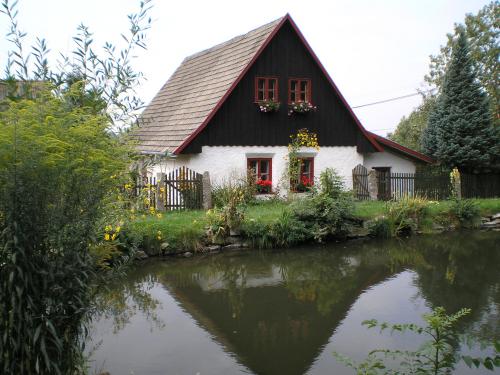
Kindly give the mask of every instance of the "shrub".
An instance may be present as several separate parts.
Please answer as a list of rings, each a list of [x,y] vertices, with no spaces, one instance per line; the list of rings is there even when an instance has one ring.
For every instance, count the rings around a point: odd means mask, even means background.
[[[321,172],[319,180],[320,184],[320,189],[321,193],[332,198],[336,199],[340,197],[345,190],[345,186],[344,182],[342,178],[333,168],[328,168]]]
[[[305,241],[308,237],[308,233],[306,229],[305,224],[301,222],[295,217],[286,209],[282,214],[277,220],[272,223],[271,228],[271,235],[275,244],[279,247],[285,247],[294,245]]]
[[[253,219],[249,219],[244,221],[242,228],[243,235],[250,243],[251,247],[262,249],[275,247],[275,243],[272,237],[271,232],[271,223],[267,223]]]
[[[354,220],[353,211],[354,213],[354,203],[352,197],[346,193],[342,193],[337,199],[325,194],[314,195],[306,199],[298,200],[291,204],[291,213],[295,219],[303,223],[308,233],[312,234],[312,236],[318,243],[328,238],[335,237],[345,237],[349,231]]]
[[[411,197],[405,196],[396,201],[389,202],[386,209],[386,215],[392,226],[392,236],[407,235],[413,233],[419,229],[421,224],[430,211],[428,209],[429,203],[425,198],[419,197]]]
[[[258,248],[267,248],[286,247],[301,243],[307,240],[309,236],[304,223],[299,221],[287,210],[285,210],[278,219],[268,223],[252,219],[245,221],[242,228],[244,236],[250,241],[252,246]]]
[[[374,237],[381,238],[389,238],[392,236],[393,230],[391,221],[389,220],[385,217],[382,217],[375,219],[369,226],[370,235]]]
[[[453,199],[450,209],[450,213],[454,219],[458,221],[461,226],[466,227],[470,227],[475,225],[480,217],[480,210],[477,204],[473,200],[465,199]]]
[[[248,177],[241,177],[235,176],[228,180],[224,181],[220,184],[216,185],[212,188],[212,200],[214,207],[223,207],[229,204],[237,197],[239,204],[249,204],[254,202],[257,191],[257,186],[255,178],[249,173]]]

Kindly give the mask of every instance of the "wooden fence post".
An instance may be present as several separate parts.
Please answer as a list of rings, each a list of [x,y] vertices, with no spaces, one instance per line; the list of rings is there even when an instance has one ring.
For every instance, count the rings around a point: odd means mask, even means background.
[[[368,173],[368,186],[370,198],[370,200],[377,200],[378,198],[378,178],[377,171],[375,170],[370,170]]]
[[[165,183],[165,174],[163,173],[157,173],[156,183],[157,181],[156,190],[156,209],[160,211],[165,211],[165,204],[164,200],[165,196],[164,192],[162,192],[162,187],[164,187]]]
[[[212,200],[211,189],[210,176],[208,171],[203,172],[202,183],[202,187],[203,205],[203,209],[207,210],[211,208],[212,208]]]

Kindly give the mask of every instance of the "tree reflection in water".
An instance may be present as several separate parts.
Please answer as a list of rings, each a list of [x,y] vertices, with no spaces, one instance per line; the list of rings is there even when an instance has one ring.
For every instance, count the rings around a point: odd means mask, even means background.
[[[423,298],[430,309],[443,305],[450,314],[465,306],[473,311],[459,326],[460,331],[481,340],[500,339],[499,317],[500,295],[500,253],[497,248],[498,234],[471,232],[418,237],[405,240],[374,241],[279,251],[252,251],[165,261],[153,260],[130,273],[127,282],[114,286],[100,296],[101,312],[108,316],[115,315],[115,326],[118,330],[130,321],[130,316],[140,311],[154,323],[158,323],[156,312],[161,304],[148,292],[153,285],[162,285],[190,315],[228,351],[236,356],[239,362],[258,374],[302,374],[307,372],[354,304],[364,292],[408,269],[415,275],[413,282],[419,298]]]

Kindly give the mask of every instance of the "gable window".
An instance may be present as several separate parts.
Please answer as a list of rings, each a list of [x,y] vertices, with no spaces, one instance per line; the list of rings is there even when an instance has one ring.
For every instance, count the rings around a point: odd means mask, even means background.
[[[299,176],[295,179],[291,180],[290,183],[292,191],[300,192],[304,192],[309,190],[314,184],[314,157],[304,157],[299,159],[300,165]]]
[[[267,101],[278,102],[278,79],[273,77],[256,77],[255,82],[255,102],[260,102]]]
[[[270,193],[272,189],[272,158],[247,158],[247,168],[251,176],[249,177],[255,178],[258,193]]]
[[[294,103],[307,102],[311,102],[311,79],[296,79],[294,78],[289,80],[289,85],[288,100],[289,104]]]

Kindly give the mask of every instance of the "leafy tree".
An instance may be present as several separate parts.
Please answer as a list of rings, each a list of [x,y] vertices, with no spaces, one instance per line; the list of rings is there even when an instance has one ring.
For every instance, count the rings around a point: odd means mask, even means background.
[[[472,69],[481,86],[487,93],[490,99],[491,110],[496,120],[500,120],[500,65],[498,57],[500,54],[500,2],[495,0],[481,9],[476,15],[472,14],[467,14],[465,18],[464,24],[456,24],[453,33],[447,34],[447,41],[446,45],[442,46],[439,54],[430,56],[430,70],[424,79],[430,86],[442,90],[444,83],[447,68],[451,61],[454,42],[463,31],[469,43]]]
[[[151,21],[149,14],[151,7],[150,0],[141,1],[139,11],[128,16],[130,25],[128,34],[120,34],[125,46],[119,49],[115,44],[107,41],[101,50],[95,46],[93,35],[87,26],[80,24],[73,39],[74,47],[69,56],[60,52],[60,59],[51,64],[49,58],[50,50],[45,39],[37,38],[34,46],[28,47],[25,42],[26,33],[21,30],[17,18],[17,1],[3,0],[0,10],[10,22],[10,27],[6,38],[13,44],[13,49],[8,52],[8,62],[5,70],[7,82],[17,82],[18,85],[9,85],[16,91],[20,84],[30,87],[41,81],[51,83],[55,92],[59,94],[70,92],[71,96],[64,96],[72,105],[93,108],[96,113],[106,113],[112,122],[118,125],[133,123],[138,112],[144,104],[134,91],[144,76],[133,68],[133,60],[136,48],[145,49],[146,32],[150,29]],[[74,84],[78,84],[78,90],[70,89]]]
[[[457,167],[464,172],[493,167],[499,151],[500,143],[498,129],[493,127],[489,106],[488,97],[478,82],[475,74],[466,36],[464,32],[460,33],[453,47],[451,60],[448,66],[437,102],[430,114],[428,126],[423,135],[423,147],[426,152],[440,161],[444,165],[450,167]]]
[[[89,306],[93,279],[93,264],[89,254],[89,246],[96,241],[96,234],[103,230],[96,226],[105,214],[105,201],[116,187],[116,178],[110,178],[126,171],[126,147],[106,131],[109,123],[107,116],[96,115],[84,108],[71,108],[62,100],[44,91],[36,100],[24,99],[10,104],[0,115],[0,301],[2,307],[0,321],[0,344],[1,372],[14,374],[70,374],[79,373],[82,362],[81,340],[84,334],[81,322]]]
[[[136,46],[144,48],[144,31],[149,28],[149,1],[142,2],[138,13],[129,16],[131,33],[122,36],[126,42],[126,47],[119,51],[110,43],[105,44],[102,56],[94,52],[91,35],[86,27],[80,26],[74,39],[76,46],[72,58],[66,57],[52,68],[48,60],[47,43],[41,38],[28,54],[24,41],[26,34],[18,27],[16,3],[4,0],[0,10],[11,22],[8,38],[14,44],[6,71],[6,86],[11,89],[10,99],[1,105],[0,117],[0,374],[64,374],[72,375],[87,373],[83,353],[87,318],[98,277],[89,250],[103,239],[104,221],[109,217],[114,217],[118,193],[128,172],[130,149],[124,140],[113,133],[114,125],[133,122],[135,112],[141,104],[132,91],[142,76],[132,68],[132,52]]]
[[[427,126],[429,115],[434,105],[436,100],[435,96],[423,96],[423,103],[412,111],[408,117],[404,116],[400,121],[394,133],[390,134],[389,138],[405,146],[418,151],[421,151],[422,133]]]

